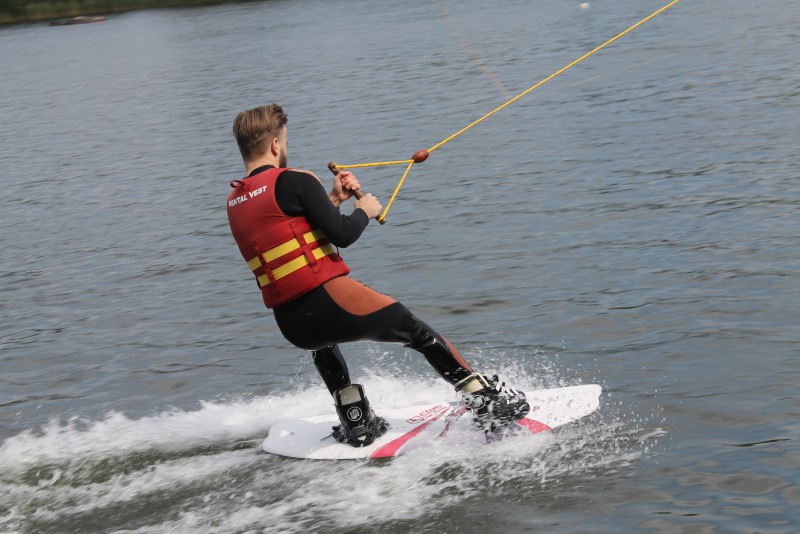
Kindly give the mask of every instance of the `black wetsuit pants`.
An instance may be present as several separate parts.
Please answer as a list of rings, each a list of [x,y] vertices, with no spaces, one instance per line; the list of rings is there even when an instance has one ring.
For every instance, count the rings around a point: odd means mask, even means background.
[[[469,366],[447,340],[434,331],[429,325],[415,317],[405,306],[396,301],[369,313],[361,315],[350,313],[337,303],[326,290],[321,286],[273,310],[279,328],[288,341],[303,349],[312,351],[315,365],[328,389],[332,393],[350,384],[350,378],[347,366],[337,344],[363,340],[400,343],[421,353],[440,375],[451,384],[456,384],[473,373]]]

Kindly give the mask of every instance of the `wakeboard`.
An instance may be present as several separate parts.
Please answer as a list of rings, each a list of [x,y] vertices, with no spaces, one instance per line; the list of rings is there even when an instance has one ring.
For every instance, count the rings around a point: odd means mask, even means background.
[[[455,424],[471,427],[463,424],[472,418],[460,403],[443,402],[436,404],[420,405],[391,409],[378,408],[374,410],[390,424],[389,430],[370,445],[358,448],[337,441],[332,434],[332,428],[339,424],[336,413],[276,422],[270,429],[268,435],[262,444],[262,449],[269,453],[293,458],[331,460],[390,458],[437,440],[446,440]],[[598,407],[602,387],[596,384],[591,384],[525,392],[531,408],[527,415],[516,422],[514,426],[495,437],[499,439],[510,433],[536,434],[570,423],[594,412]],[[492,441],[492,436],[487,436],[477,427],[470,434],[478,441]]]

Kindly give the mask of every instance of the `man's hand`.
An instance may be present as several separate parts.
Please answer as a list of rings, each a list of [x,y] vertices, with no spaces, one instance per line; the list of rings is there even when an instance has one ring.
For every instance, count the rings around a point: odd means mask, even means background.
[[[329,196],[333,204],[338,207],[343,202],[347,200],[353,196],[353,191],[360,189],[360,183],[353,173],[346,171],[341,171],[333,178],[333,188]]]
[[[362,209],[368,216],[371,219],[378,217],[382,210],[382,206],[376,197],[370,193],[367,193],[355,203],[355,209]]]

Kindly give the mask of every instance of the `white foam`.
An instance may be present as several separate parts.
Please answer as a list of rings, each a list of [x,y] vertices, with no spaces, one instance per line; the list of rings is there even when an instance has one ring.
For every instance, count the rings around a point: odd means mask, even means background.
[[[56,419],[38,430],[28,430],[6,440],[0,447],[0,461],[8,470],[21,471],[39,465],[68,462],[87,458],[96,459],[117,456],[124,456],[141,451],[179,451],[237,440],[264,434],[277,418],[276,413],[300,415],[303,409],[286,399],[274,398],[259,398],[251,401],[226,404],[202,402],[200,410],[192,411],[174,410],[149,417],[133,419],[119,412],[110,412],[102,420],[92,421],[73,417],[65,423]]]
[[[14,489],[15,499],[24,499],[29,506],[34,504],[31,519],[51,521],[63,516],[90,513],[95,510],[131,502],[153,495],[196,484],[215,477],[222,476],[231,469],[243,467],[261,460],[249,451],[228,451],[208,456],[196,456],[152,464],[144,469],[116,474],[101,482],[94,482],[79,486],[58,484],[63,472],[59,470],[54,471],[55,476],[34,486],[17,485]],[[4,489],[11,488],[7,484]]]

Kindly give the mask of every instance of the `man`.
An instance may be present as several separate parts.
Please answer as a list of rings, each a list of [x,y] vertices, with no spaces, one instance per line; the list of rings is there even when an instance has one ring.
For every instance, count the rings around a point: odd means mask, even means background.
[[[319,179],[311,172],[287,168],[287,116],[279,105],[273,104],[241,112],[234,121],[233,131],[245,165],[246,178],[231,182],[233,190],[228,198],[227,209],[231,231],[245,260],[257,279],[265,305],[272,310],[282,334],[297,347],[311,351],[315,365],[332,396],[341,424],[333,430],[336,439],[357,447],[368,445],[387,430],[386,421],[374,415],[361,385],[351,383],[347,366],[338,347],[339,343],[366,340],[401,343],[420,352],[441,376],[464,395],[465,407],[473,411],[476,422],[487,432],[510,425],[529,411],[524,394],[475,372],[451,344],[397,301],[350,278],[349,269],[334,247],[345,248],[357,240],[372,218],[379,216],[382,206],[371,193],[355,201],[354,210],[349,216],[339,212],[341,203],[351,198],[361,185],[351,172],[340,172],[334,177],[331,192],[326,192]]]

